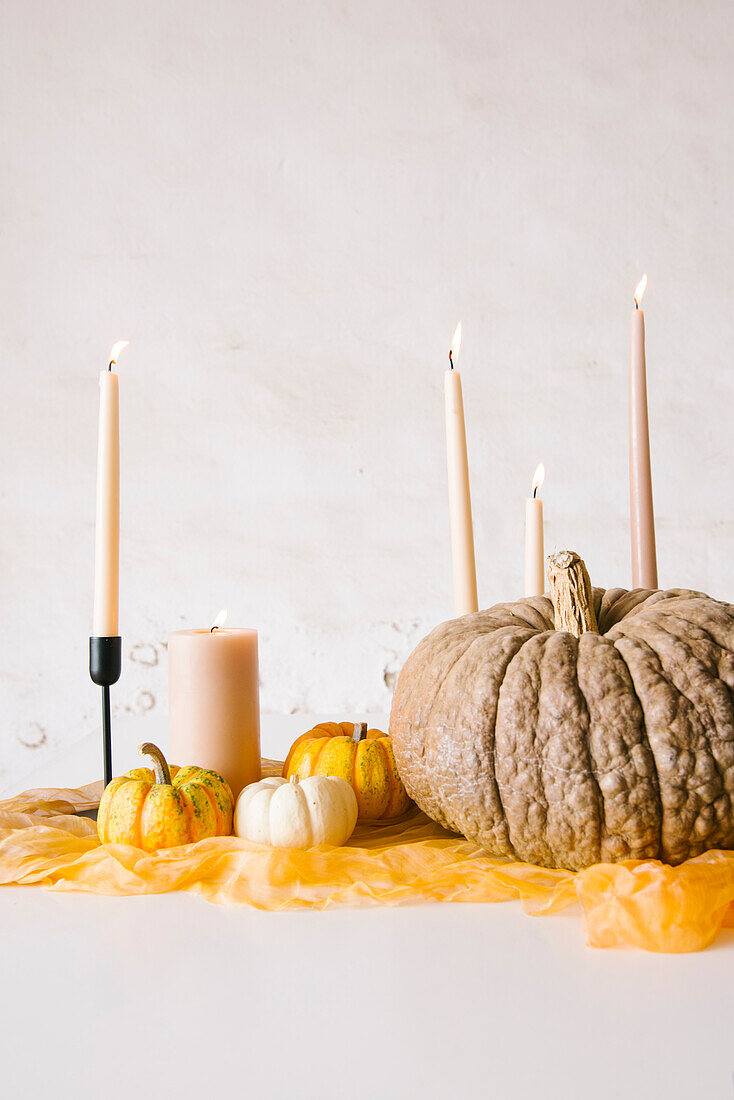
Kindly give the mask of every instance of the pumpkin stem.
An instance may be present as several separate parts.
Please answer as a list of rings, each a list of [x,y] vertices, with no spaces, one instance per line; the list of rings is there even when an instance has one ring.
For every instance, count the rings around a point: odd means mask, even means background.
[[[140,746],[138,750],[141,755],[149,756],[153,762],[153,767],[156,783],[164,785],[171,785],[171,776],[169,768],[164,756],[160,749],[155,745],[151,743],[145,743]]]
[[[366,739],[368,726],[366,722],[359,723],[354,723],[353,740],[357,743],[365,739]]]
[[[294,774],[290,776],[290,783],[294,785],[298,785],[300,781],[298,774]]]
[[[599,632],[593,604],[593,595],[591,581],[585,563],[574,551],[562,551],[549,556],[547,560],[547,574],[551,599],[554,611],[555,631],[564,631],[578,637],[587,632]]]

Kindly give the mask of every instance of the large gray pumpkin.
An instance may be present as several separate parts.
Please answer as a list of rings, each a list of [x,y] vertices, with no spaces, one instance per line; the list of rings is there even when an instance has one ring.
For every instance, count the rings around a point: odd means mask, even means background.
[[[538,597],[505,604],[440,625],[418,645],[401,672],[393,700],[390,731],[399,772],[409,794],[434,820],[478,843],[491,854],[550,867],[582,868],[597,862],[655,857],[674,864],[713,848],[734,849],[734,607],[694,591],[591,590],[598,631],[575,634],[554,629],[555,609],[548,597]]]

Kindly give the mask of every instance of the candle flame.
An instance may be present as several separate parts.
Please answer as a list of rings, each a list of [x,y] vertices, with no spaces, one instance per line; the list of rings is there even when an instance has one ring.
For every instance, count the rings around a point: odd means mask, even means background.
[[[636,308],[640,308],[642,300],[647,284],[647,275],[644,273],[636,287],[634,297]]]
[[[545,479],[545,470],[544,465],[541,461],[538,465],[534,473],[531,486],[533,495],[534,498],[543,484]]]
[[[222,628],[228,617],[228,613],[226,609],[222,609],[217,615],[213,622],[210,633]]]
[[[109,365],[111,366],[116,363],[118,355],[124,348],[128,346],[129,341],[118,341],[112,347],[109,354]]]
[[[458,358],[461,344],[462,334],[462,324],[459,322],[454,333],[449,352],[449,359],[452,365],[453,366]]]

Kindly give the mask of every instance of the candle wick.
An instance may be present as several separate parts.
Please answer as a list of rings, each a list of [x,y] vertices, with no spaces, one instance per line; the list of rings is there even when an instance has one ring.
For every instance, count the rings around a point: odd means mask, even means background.
[[[110,371],[110,373],[115,362],[114,360],[111,360],[108,365],[108,371]]]
[[[218,630],[219,628],[220,627],[216,624],[214,624],[210,629],[210,633],[212,633]]]
[[[639,304],[636,298],[634,299],[635,305],[635,309],[638,310],[639,310]]]
[[[537,496],[538,487],[536,485],[533,490],[533,498],[534,500]]]
[[[454,366],[452,354],[452,349],[450,349],[448,355],[450,365],[450,369],[453,370]]]

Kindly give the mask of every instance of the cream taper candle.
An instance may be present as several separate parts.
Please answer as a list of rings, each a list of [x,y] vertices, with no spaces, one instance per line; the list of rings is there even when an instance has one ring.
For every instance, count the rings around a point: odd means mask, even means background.
[[[631,555],[633,588],[657,589],[658,585],[647,401],[644,312],[639,308],[647,283],[647,278],[644,274],[635,291],[635,307],[631,314],[630,365],[629,380],[629,458]]]
[[[120,341],[114,345],[110,352],[108,368],[100,373],[100,397],[98,437],[95,550],[95,573],[92,636],[97,637],[116,637],[119,632],[119,395],[118,376],[112,369],[121,350],[127,346],[127,341]]]
[[[525,534],[525,597],[542,596],[545,590],[544,555],[543,502],[537,495],[544,482],[545,472],[543,463],[539,463],[532,480],[532,497],[526,499]]]
[[[445,372],[445,388],[446,442],[455,610],[458,617],[478,610],[475,557],[463,399],[461,377],[455,366],[461,340],[461,322],[456,329],[449,354],[450,369]]]
[[[170,758],[180,765],[194,765],[213,769],[225,777],[236,797],[240,790],[261,778],[259,709],[258,635],[253,629],[222,629],[227,612],[220,612],[211,629],[176,631],[168,638],[169,687]]]

